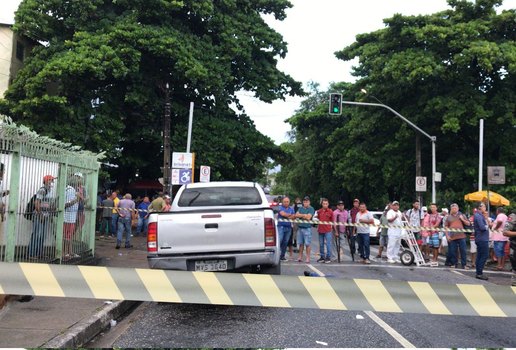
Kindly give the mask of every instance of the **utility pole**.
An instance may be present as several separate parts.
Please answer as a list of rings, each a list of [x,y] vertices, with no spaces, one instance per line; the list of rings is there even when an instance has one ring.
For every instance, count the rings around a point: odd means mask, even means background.
[[[163,134],[163,153],[164,157],[163,166],[163,175],[164,191],[171,194],[171,183],[170,185],[171,177],[171,170],[170,163],[171,159],[170,138],[171,111],[170,96],[169,85],[170,84],[166,83],[165,90],[165,109],[164,113]]]
[[[415,147],[416,153],[416,177],[418,177],[422,176],[421,152],[421,144],[420,135],[416,133],[416,143]],[[421,204],[422,205],[423,205],[421,197],[422,195],[421,191],[416,193],[417,200],[419,200]]]

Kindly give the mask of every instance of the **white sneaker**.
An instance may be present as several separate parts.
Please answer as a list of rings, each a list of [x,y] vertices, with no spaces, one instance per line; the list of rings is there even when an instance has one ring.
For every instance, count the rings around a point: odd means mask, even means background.
[[[389,263],[393,263],[391,264],[396,263],[396,261],[392,259],[388,259],[387,263],[388,262]]]

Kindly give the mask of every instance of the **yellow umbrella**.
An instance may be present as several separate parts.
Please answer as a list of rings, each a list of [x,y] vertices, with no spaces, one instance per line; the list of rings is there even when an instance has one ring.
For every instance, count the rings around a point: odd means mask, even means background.
[[[491,205],[498,206],[506,206],[510,205],[510,201],[501,195],[495,192],[491,191],[489,191],[489,201]],[[471,193],[465,195],[464,198],[467,201],[487,201],[488,197],[488,191],[479,191]]]

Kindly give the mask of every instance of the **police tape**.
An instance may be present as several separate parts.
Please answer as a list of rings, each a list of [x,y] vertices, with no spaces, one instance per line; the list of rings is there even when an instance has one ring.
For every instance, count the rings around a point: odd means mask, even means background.
[[[287,222],[300,224],[300,223],[320,225],[344,226],[347,227],[365,227],[390,228],[394,228],[410,230],[418,232],[420,231],[443,232],[465,232],[473,233],[475,230],[466,228],[460,229],[437,227],[414,226],[406,225],[397,225],[391,224],[387,225],[377,224],[353,223],[314,220],[292,219],[288,219],[278,218],[277,221],[280,222]]]
[[[87,298],[107,300],[124,300],[181,303],[290,308],[303,308],[333,310],[346,310],[445,315],[456,315],[498,317],[516,317],[516,287],[472,284],[444,284],[406,281],[358,279],[341,279],[321,277],[202,272],[194,272],[111,267],[51,265],[30,263],[0,263],[0,294],[12,294],[54,297]]]

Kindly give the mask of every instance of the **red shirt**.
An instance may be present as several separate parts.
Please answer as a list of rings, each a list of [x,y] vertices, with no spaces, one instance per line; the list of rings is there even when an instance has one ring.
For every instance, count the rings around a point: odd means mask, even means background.
[[[327,209],[322,208],[317,211],[319,220],[329,222],[333,221],[333,212],[331,209],[327,208]],[[318,233],[322,234],[324,233],[331,232],[332,230],[332,225],[324,224],[319,224],[318,227]]]

